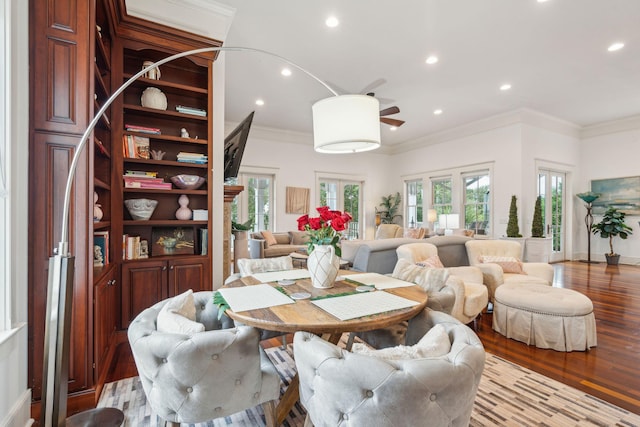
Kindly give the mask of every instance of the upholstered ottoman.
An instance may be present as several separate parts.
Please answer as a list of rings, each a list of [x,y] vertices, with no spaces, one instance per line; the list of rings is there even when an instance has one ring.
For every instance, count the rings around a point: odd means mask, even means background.
[[[549,348],[559,351],[583,351],[597,345],[595,318],[593,312],[593,305],[590,299],[577,291],[537,284],[512,284],[506,283],[496,288],[493,316],[493,329],[504,336],[541,348]]]

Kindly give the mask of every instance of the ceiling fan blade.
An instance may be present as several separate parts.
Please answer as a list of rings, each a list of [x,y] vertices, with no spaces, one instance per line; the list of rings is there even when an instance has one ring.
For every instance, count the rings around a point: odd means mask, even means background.
[[[380,78],[372,82],[363,88],[359,93],[364,94],[368,94],[374,90],[376,88],[386,83],[386,79],[382,78]]]
[[[385,117],[381,117],[380,120],[383,123],[393,126],[398,127],[405,123],[406,122],[402,120],[389,118]]]
[[[384,109],[380,111],[380,116],[385,116],[399,113],[401,111],[400,110],[397,106],[393,106]]]

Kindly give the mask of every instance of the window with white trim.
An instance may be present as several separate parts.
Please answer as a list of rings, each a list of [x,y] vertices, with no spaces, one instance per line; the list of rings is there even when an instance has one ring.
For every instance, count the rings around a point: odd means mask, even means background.
[[[431,208],[436,210],[438,219],[441,215],[453,213],[452,183],[451,177],[444,177],[440,178],[431,178]]]
[[[490,175],[488,170],[477,172],[463,174],[464,202],[464,224],[460,224],[466,229],[473,230],[477,234],[490,234],[490,187]]]
[[[362,234],[363,227],[361,219],[362,193],[363,182],[357,181],[320,177],[318,182],[319,188],[319,206],[329,206],[330,209],[347,212],[354,218],[350,221],[345,237],[348,239],[358,239]]]
[[[406,193],[405,202],[405,226],[413,228],[418,227],[422,227],[423,221],[423,179],[416,179],[414,180],[405,181],[405,195]]]
[[[275,201],[274,192],[275,174],[242,172],[238,176],[238,183],[246,188],[235,199],[232,205],[232,220],[239,223],[243,223],[251,220],[253,225],[253,231],[269,230],[274,231],[273,228],[275,223],[273,215],[275,211]]]

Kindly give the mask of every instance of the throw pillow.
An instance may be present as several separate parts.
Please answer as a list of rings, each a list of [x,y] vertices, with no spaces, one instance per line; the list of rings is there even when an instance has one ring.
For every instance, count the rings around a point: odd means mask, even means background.
[[[307,244],[309,240],[309,236],[307,232],[305,231],[289,231],[290,238],[291,240],[291,244],[296,245],[305,245]]]
[[[427,258],[416,263],[416,265],[423,267],[438,268],[444,268],[444,266],[441,261],[437,255],[434,255]]]
[[[260,232],[265,240],[266,246],[267,247],[278,244],[277,243],[277,241],[272,232],[267,230],[264,230]]]
[[[420,228],[405,228],[403,232],[403,237],[408,238],[418,239],[422,238],[422,229]]]
[[[482,263],[493,263],[497,264],[502,268],[504,273],[526,274],[523,269],[522,263],[519,259],[515,257],[501,256],[480,256],[478,260]]]
[[[190,335],[204,331],[204,325],[195,321],[196,317],[196,309],[192,290],[191,289],[170,299],[163,307],[158,315],[157,322],[157,329],[159,332],[172,333],[178,333]]]
[[[352,351],[354,353],[387,360],[393,360],[412,359],[436,357],[444,356],[450,352],[451,346],[450,339],[443,325],[437,324],[427,332],[423,338],[413,346],[407,346],[401,345],[377,350],[373,349],[362,343],[357,343],[353,344]]]
[[[392,277],[405,281],[415,283],[424,289],[427,293],[436,292],[444,287],[449,276],[448,270],[444,268],[436,268],[422,267],[400,258],[397,262],[393,272]]]

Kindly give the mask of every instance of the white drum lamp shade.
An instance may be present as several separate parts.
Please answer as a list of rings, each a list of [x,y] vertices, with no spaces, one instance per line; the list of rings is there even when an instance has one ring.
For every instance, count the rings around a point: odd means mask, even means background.
[[[366,95],[341,95],[330,97],[317,102],[312,106],[314,141],[314,150],[321,153],[351,153],[369,151],[380,147],[380,136],[379,101],[374,97]]]

